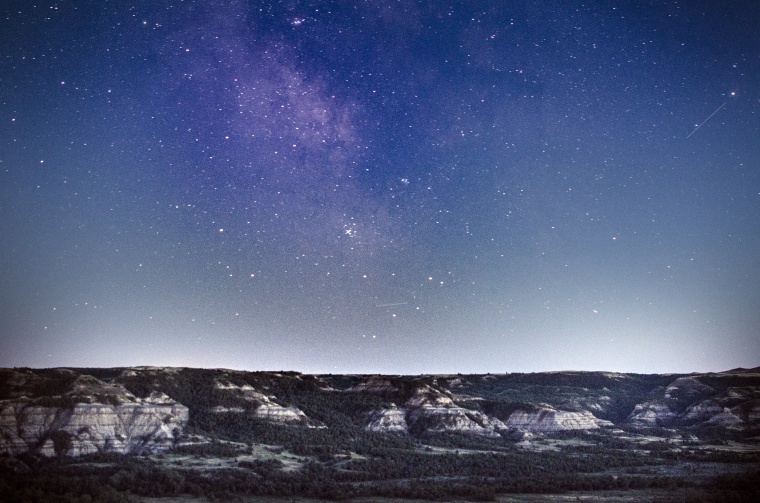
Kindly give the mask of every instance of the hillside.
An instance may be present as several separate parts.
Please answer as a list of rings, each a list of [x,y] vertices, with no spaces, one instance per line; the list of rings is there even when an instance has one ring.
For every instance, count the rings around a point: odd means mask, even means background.
[[[46,473],[45,477],[72,476],[95,456],[108,474],[103,484],[115,498],[126,490],[134,494],[161,495],[223,491],[233,494],[262,494],[320,496],[402,495],[408,497],[437,497],[463,495],[486,498],[510,492],[664,487],[673,484],[700,489],[707,479],[758,470],[758,434],[760,430],[760,369],[737,369],[720,373],[679,375],[647,375],[600,372],[561,372],[522,374],[392,376],[370,375],[307,375],[294,372],[249,372],[221,369],[136,367],[101,369],[0,369],[0,453],[6,456],[3,473]],[[148,466],[177,482],[168,489],[154,479],[134,476]],[[68,469],[39,472],[53,461]],[[693,466],[712,467],[703,474]]]

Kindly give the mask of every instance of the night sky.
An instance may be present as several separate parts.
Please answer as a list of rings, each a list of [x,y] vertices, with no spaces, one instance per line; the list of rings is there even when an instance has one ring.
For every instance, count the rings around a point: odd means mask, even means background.
[[[755,1],[377,1],[40,1],[2,1],[0,25],[0,366],[96,366],[161,365],[336,373],[470,373],[563,370],[606,370],[649,373],[723,370],[760,365],[760,4]]]

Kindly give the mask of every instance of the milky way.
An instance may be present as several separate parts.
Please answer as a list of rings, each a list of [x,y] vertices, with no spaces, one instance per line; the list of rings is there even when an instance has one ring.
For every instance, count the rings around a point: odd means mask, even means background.
[[[631,4],[627,2],[215,2],[162,0],[135,6],[125,2],[14,3],[3,7],[0,22],[0,366],[115,366],[144,364],[322,372],[502,372],[565,369],[658,372],[706,371],[757,365],[760,341],[760,8],[753,2]]]

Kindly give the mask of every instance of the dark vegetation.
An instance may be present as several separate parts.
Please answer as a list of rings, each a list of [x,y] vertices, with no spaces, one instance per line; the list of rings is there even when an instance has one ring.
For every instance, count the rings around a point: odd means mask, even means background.
[[[213,501],[232,501],[241,496],[313,497],[337,500],[363,496],[378,496],[443,500],[456,498],[474,501],[490,501],[501,493],[558,493],[570,491],[653,489],[690,490],[692,495],[702,495],[689,501],[757,501],[759,473],[756,468],[743,474],[721,475],[703,482],[694,482],[681,477],[661,475],[642,475],[637,467],[646,466],[648,461],[638,456],[599,450],[592,456],[579,456],[572,453],[536,453],[516,451],[474,454],[432,454],[408,450],[376,447],[371,458],[346,460],[339,456],[307,462],[299,472],[282,471],[282,464],[275,460],[240,461],[234,467],[208,471],[188,470],[162,465],[158,460],[131,456],[98,455],[80,459],[28,459],[8,460],[0,471],[0,502],[127,502],[129,496],[161,497],[185,494],[205,497]],[[628,474],[614,475],[605,472],[610,468],[631,466]]]

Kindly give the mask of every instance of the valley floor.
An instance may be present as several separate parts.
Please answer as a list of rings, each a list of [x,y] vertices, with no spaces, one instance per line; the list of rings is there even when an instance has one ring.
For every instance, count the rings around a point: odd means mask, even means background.
[[[627,503],[669,503],[709,501],[743,501],[739,499],[724,498],[719,491],[707,491],[690,488],[692,489],[657,489],[616,491],[571,492],[560,494],[521,494],[499,495],[492,501],[499,503],[589,503],[604,502]],[[237,500],[238,503],[334,503],[334,500],[298,498],[250,497]],[[184,496],[165,498],[134,498],[134,503],[208,503],[208,499],[202,497]],[[356,498],[348,500],[344,503],[431,503],[427,500],[394,498]],[[471,500],[457,499],[445,500],[450,503],[463,503]]]

